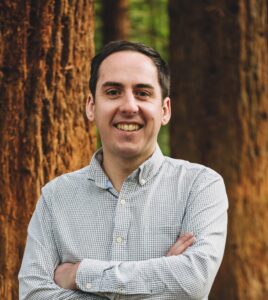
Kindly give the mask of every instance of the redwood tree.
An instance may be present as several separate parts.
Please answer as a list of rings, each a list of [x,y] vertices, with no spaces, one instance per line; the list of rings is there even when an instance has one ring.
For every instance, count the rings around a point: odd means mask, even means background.
[[[0,21],[1,25],[0,46],[0,168],[0,299],[18,299],[17,276],[23,254],[28,223],[40,193],[41,186],[52,178],[64,172],[76,169],[88,163],[95,146],[94,128],[87,123],[84,112],[85,100],[88,92],[87,83],[89,75],[89,66],[93,51],[93,9],[92,1],[43,0],[31,1],[2,0],[0,4]]]
[[[214,1],[170,0],[170,31],[172,83],[173,117],[171,124],[171,151],[173,156],[205,164],[213,168],[223,175],[226,183],[230,202],[229,215],[229,228],[225,255],[222,266],[213,288],[210,299],[253,299],[265,299],[268,294],[268,229],[267,225],[268,215],[268,49],[267,36],[268,24],[267,20],[268,10],[268,1],[246,0],[220,0]]]
[[[128,39],[130,27],[129,16],[129,0],[102,0],[102,29],[103,45],[111,41],[116,40],[123,40]]]

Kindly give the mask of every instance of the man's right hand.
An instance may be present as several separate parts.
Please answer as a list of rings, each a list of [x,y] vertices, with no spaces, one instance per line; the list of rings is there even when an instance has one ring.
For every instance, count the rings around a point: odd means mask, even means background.
[[[185,234],[178,238],[176,242],[169,250],[166,255],[167,256],[178,255],[182,253],[195,242],[195,238],[193,233],[185,233]]]

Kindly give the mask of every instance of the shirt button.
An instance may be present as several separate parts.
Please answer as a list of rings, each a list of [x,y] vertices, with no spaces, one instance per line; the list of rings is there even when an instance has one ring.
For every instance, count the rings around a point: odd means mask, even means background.
[[[91,289],[92,288],[92,284],[90,283],[86,283],[86,289]]]
[[[125,199],[121,199],[120,202],[123,207],[126,203],[126,200]]]
[[[120,236],[119,236],[116,238],[116,242],[119,244],[121,244],[123,242],[123,238]]]
[[[140,184],[143,185],[146,183],[146,180],[142,178],[140,181]]]
[[[118,288],[117,291],[119,293],[123,293],[124,291],[124,289],[122,288]]]

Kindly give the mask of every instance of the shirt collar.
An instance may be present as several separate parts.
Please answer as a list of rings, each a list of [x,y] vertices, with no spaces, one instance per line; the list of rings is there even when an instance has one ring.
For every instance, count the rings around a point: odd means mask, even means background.
[[[107,176],[103,170],[102,168],[103,152],[101,147],[100,149],[95,152],[93,156],[89,165],[88,174],[88,179],[91,180],[95,181],[95,184],[99,187],[105,189],[109,188],[108,187],[108,181],[110,182]]]
[[[164,157],[158,145],[157,145],[155,150],[151,157],[150,157],[144,162],[134,171],[127,177],[131,180],[138,180],[139,184],[142,185],[146,184],[152,177],[154,177],[160,168],[164,159]],[[107,176],[103,170],[101,164],[102,166],[103,152],[101,147],[94,155],[91,160],[88,171],[88,179],[95,181],[95,184],[101,188],[106,189],[111,187],[111,184]]]

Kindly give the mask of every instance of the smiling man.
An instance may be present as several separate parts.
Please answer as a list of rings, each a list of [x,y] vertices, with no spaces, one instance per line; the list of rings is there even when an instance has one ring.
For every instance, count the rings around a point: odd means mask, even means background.
[[[207,299],[214,279],[222,259],[226,238],[227,216],[227,199],[224,184],[220,175],[204,166],[163,156],[157,144],[157,138],[161,125],[166,125],[169,121],[171,113],[171,101],[169,97],[169,74],[168,67],[155,50],[142,44],[123,41],[110,42],[92,61],[90,85],[91,95],[88,99],[86,109],[88,119],[97,123],[103,148],[96,152],[88,166],[78,171],[60,176],[49,183],[44,187],[28,229],[28,237],[22,265],[19,275],[21,299]]]

